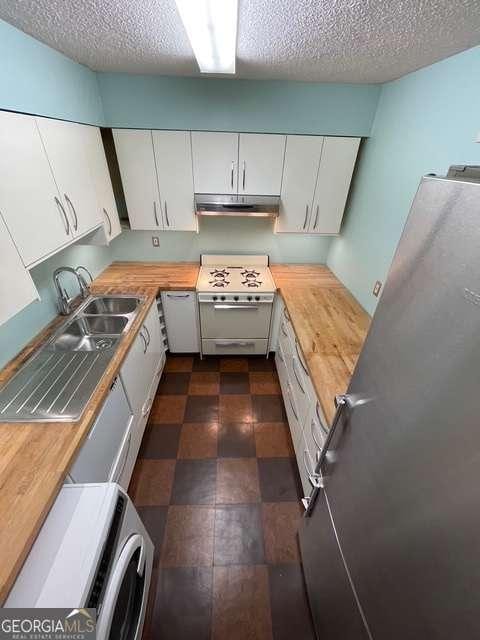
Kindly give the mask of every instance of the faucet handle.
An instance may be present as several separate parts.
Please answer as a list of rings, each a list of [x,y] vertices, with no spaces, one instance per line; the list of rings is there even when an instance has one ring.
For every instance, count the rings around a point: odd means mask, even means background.
[[[86,273],[91,283],[93,282],[93,277],[89,270],[85,267],[83,265],[79,265],[75,270],[76,275],[80,285],[81,293],[83,299],[87,298],[90,294],[89,285],[81,272],[82,271]]]

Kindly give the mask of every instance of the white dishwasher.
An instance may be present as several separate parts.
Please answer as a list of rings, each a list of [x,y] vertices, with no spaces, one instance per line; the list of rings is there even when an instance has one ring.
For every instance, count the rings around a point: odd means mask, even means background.
[[[131,438],[131,428],[133,416],[121,379],[118,375],[111,386],[110,391],[99,414],[92,427],[69,473],[69,480],[75,483],[94,482],[118,482],[123,485],[121,476],[128,454]]]

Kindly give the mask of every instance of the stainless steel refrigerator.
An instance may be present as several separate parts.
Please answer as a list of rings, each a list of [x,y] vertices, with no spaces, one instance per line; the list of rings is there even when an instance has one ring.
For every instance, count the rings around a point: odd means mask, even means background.
[[[341,398],[328,441],[312,481],[319,486],[314,489],[299,534],[307,590],[319,640],[472,640],[480,637],[480,181],[425,176],[420,183],[380,301],[346,395]]]

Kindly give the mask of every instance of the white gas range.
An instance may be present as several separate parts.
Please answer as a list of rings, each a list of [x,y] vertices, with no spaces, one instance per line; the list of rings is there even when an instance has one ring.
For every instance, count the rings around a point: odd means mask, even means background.
[[[197,289],[200,314],[200,327],[203,354],[267,354],[274,297],[276,288],[268,266],[268,256],[264,255],[201,255],[201,266],[197,282]]]

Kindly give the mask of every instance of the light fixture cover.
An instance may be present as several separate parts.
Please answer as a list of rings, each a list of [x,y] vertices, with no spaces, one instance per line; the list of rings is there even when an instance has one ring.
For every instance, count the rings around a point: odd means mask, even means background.
[[[234,74],[235,70],[238,6],[238,0],[176,0],[176,5],[187,33],[201,72],[203,73]]]

